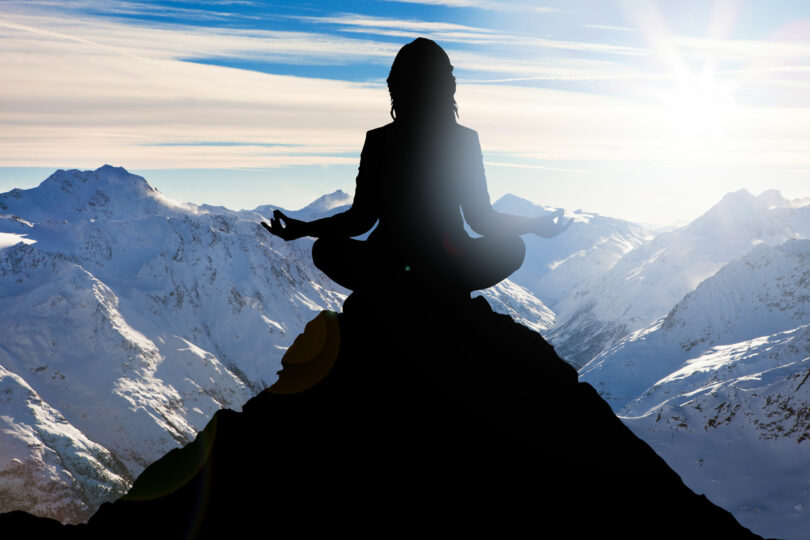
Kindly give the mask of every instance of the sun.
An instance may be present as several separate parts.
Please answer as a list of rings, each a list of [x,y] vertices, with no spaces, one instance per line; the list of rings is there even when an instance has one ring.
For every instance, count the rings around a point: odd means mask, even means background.
[[[737,107],[734,97],[734,85],[727,81],[721,80],[714,72],[706,71],[698,74],[684,73],[675,78],[673,87],[663,92],[660,100],[662,109],[661,113],[664,126],[672,138],[683,143],[690,142],[700,144],[720,144],[727,140],[731,133],[737,113]]]

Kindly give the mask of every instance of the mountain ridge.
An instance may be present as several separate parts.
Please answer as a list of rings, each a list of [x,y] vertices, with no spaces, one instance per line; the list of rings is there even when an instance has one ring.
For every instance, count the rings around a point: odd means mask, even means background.
[[[114,498],[141,470],[168,450],[193,440],[213,412],[224,406],[233,408],[275,380],[281,358],[292,339],[313,313],[339,309],[347,292],[320,275],[309,260],[310,238],[287,243],[269,237],[257,224],[264,217],[256,212],[168,202],[152,191],[135,189],[131,194],[146,205],[129,212],[126,202],[92,187],[100,174],[122,175],[127,171],[112,167],[62,173],[88,202],[99,191],[109,200],[73,213],[73,206],[46,198],[47,206],[28,204],[31,190],[0,195],[7,208],[0,211],[0,234],[31,245],[0,244],[0,313],[14,321],[13,328],[0,328],[0,386],[10,384],[18,398],[26,385],[42,403],[40,418],[65,418],[38,426],[20,398],[10,409],[26,420],[10,424],[0,443],[24,449],[31,440],[39,446],[26,467],[0,458],[0,489],[12,494],[22,486],[50,486],[26,493],[22,507],[34,510],[64,501],[59,519],[74,523],[88,519],[95,503],[69,475],[64,461],[47,461],[59,455],[38,433],[70,425],[59,436],[71,441],[70,429],[76,429],[74,448],[97,444],[127,466],[107,465],[86,486],[102,486]],[[652,395],[678,397],[692,391],[704,410],[721,405],[710,389],[736,400],[730,410],[746,411],[759,402],[745,398],[753,391],[772,397],[771,420],[752,416],[774,434],[795,420],[779,407],[801,411],[803,385],[793,402],[787,393],[801,367],[799,355],[806,332],[797,331],[728,344],[729,350],[692,348],[698,366],[708,366],[715,383],[699,383],[699,372],[673,363],[670,379],[645,398],[654,405],[636,405],[663,413],[625,418],[627,424],[674,462],[689,483],[709,493],[712,486],[704,484],[708,469],[693,466],[679,449],[660,443],[667,437],[696,445],[695,431],[686,432],[677,418],[688,417],[688,426],[707,424],[713,417],[681,403]],[[588,300],[588,292],[576,281],[610,271],[625,254],[651,242],[647,231],[632,224],[576,210],[569,238],[527,240],[527,265],[543,275],[546,300],[567,290],[576,301]],[[105,354],[109,361],[89,371],[107,376],[106,409],[122,423],[115,429],[149,435],[149,446],[123,437],[118,444],[109,426],[89,430],[81,416],[83,406],[71,405],[64,388],[80,396],[95,379],[64,371],[57,360],[60,356],[86,368],[86,357]],[[766,221],[748,220],[755,241],[770,233],[777,241],[788,229],[800,237],[810,234],[810,208],[768,192],[755,197],[749,193],[732,194],[727,203],[759,208]],[[544,332],[565,322],[527,286],[509,280],[481,293],[493,307],[534,330]],[[755,391],[744,378],[727,376],[722,365],[734,366],[738,373],[769,373]],[[778,352],[782,367],[768,371],[744,360],[753,353],[766,360],[775,358],[767,349]],[[506,200],[528,212],[553,211],[513,196]],[[751,518],[733,497],[716,489],[713,496],[729,501],[736,515]],[[717,437],[731,437],[724,416],[717,416]],[[58,178],[48,184],[49,194],[67,196]],[[33,478],[46,462],[56,475]],[[735,462],[722,458],[720,445],[709,463]],[[627,338],[619,324],[608,340]],[[718,469],[725,481],[742,470]],[[714,224],[692,238],[712,238]],[[137,187],[143,178],[118,178]],[[767,470],[776,478],[784,478],[776,465]],[[594,326],[589,338],[610,328]],[[758,502],[761,519],[772,514]],[[786,512],[778,519],[796,520],[795,513]],[[135,422],[128,411],[130,407],[141,411]],[[82,467],[91,472],[97,466],[88,460]],[[757,531],[773,530],[755,520]],[[77,326],[74,335],[57,330]],[[120,366],[121,374],[113,376],[110,366]],[[230,399],[220,392],[226,388],[233,390]],[[0,495],[0,503],[17,499]],[[420,339],[421,329],[407,339]],[[118,488],[114,477],[126,479]],[[682,386],[687,378],[697,386]],[[325,214],[342,210],[338,204]]]
[[[552,306],[558,316],[548,338],[557,346],[564,357],[580,368],[619,339],[644,328],[667,313],[685,295],[732,260],[742,257],[760,243],[775,245],[793,238],[810,238],[810,206],[794,208],[790,202],[779,196],[786,206],[771,207],[775,198],[771,192],[764,192],[765,198],[757,198],[744,189],[729,194],[700,217],[683,227],[663,233],[627,252],[604,273],[574,290],[563,301]],[[588,336],[595,336],[590,340],[584,340]]]
[[[731,262],[684,297],[664,318],[608,348],[580,371],[580,379],[594,385],[629,427],[663,455],[691,488],[704,492],[732,513],[746,526],[773,537],[797,539],[806,536],[807,518],[803,510],[810,501],[810,489],[800,471],[810,467],[806,446],[810,443],[810,395],[806,384],[810,366],[810,239],[791,239],[777,246],[760,244],[743,257]]]
[[[580,376],[604,391],[604,396],[617,412],[660,379],[677,370],[684,358],[696,357],[712,347],[728,345],[795,328],[803,321],[810,320],[810,240],[790,239],[785,244],[773,246],[762,243],[742,258],[731,262],[688,294],[662,319],[643,330],[631,335],[580,369]]]

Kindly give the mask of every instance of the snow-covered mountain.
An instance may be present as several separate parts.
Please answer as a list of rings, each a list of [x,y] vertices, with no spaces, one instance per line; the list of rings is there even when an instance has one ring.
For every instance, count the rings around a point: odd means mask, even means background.
[[[792,239],[778,246],[759,245],[743,258],[729,263],[683,298],[666,316],[644,330],[632,334],[598,356],[580,371],[581,379],[594,385],[637,435],[653,446],[673,467],[689,486],[731,511],[741,523],[766,536],[802,539],[810,526],[810,451],[810,387],[805,383],[810,375],[810,240]]]
[[[31,410],[30,399],[9,403],[4,408],[4,448],[30,446],[29,452],[5,452],[0,487],[2,510],[10,510],[25,502],[63,521],[82,521],[104,500],[116,497],[147,464],[194,437],[219,407],[239,408],[253,393],[274,382],[284,350],[313,314],[325,308],[338,309],[344,296],[333,289],[327,279],[303,261],[308,255],[306,247],[273,239],[256,222],[225,214],[214,214],[191,205],[179,205],[163,197],[143,179],[108,165],[93,172],[58,171],[34,189],[0,194],[1,230],[25,231],[27,241],[0,250],[0,360],[4,377],[36,398],[55,421]],[[61,486],[53,490],[17,490],[19,484],[32,478],[35,484]],[[49,499],[60,491],[71,494],[72,505]],[[51,436],[48,426],[65,424],[60,436]],[[28,418],[45,418],[41,426]]]
[[[288,216],[296,219],[309,220],[319,219],[347,209],[351,204],[353,200],[352,196],[339,189],[334,192],[321,196],[311,203],[304,207],[298,210],[287,210],[278,206],[268,205],[262,205],[251,211],[267,217],[272,217],[273,211],[277,209],[281,210]]]
[[[549,338],[563,357],[574,365],[583,366],[609,346],[630,333],[644,328],[667,313],[687,293],[730,261],[741,257],[759,243],[777,245],[791,238],[810,238],[810,206],[800,207],[771,190],[755,197],[743,189],[729,194],[702,216],[684,227],[664,233],[628,252],[606,272],[578,288],[553,306],[558,318]]]
[[[509,315],[516,321],[529,328],[538,332],[544,332],[554,324],[555,314],[540,300],[525,288],[507,279],[486,290],[476,291],[472,294],[473,297],[482,296],[486,299],[495,312]]]
[[[645,329],[632,334],[602,353],[580,370],[580,378],[592,384],[615,410],[625,414],[629,403],[636,414],[661,404],[647,400],[647,406],[631,402],[658,382],[679,372],[688,364],[717,349],[795,329],[801,325],[810,323],[810,240],[794,240],[778,246],[759,245],[744,257],[728,264],[686,296],[664,317]],[[676,394],[687,393],[689,388],[677,387]],[[681,377],[675,377],[683,385],[686,381]],[[661,398],[660,390],[653,393]]]
[[[523,235],[526,246],[526,257],[523,266],[511,276],[510,280],[526,288],[556,312],[554,306],[576,288],[599,277],[612,267],[625,254],[649,239],[649,234],[643,227],[627,221],[576,210],[566,212],[565,216],[575,221],[565,233],[550,239],[543,238],[533,235]],[[534,217],[552,213],[557,208],[541,206],[507,193],[492,205],[498,212]]]
[[[644,416],[622,418],[626,425],[656,450],[681,477],[688,486],[729,511],[745,526],[765,537],[798,540],[806,538],[810,525],[810,454],[808,450],[810,418],[810,326],[804,325],[798,329],[725,347],[691,361],[695,369],[703,370],[706,384],[686,393],[673,395],[659,407]],[[676,378],[689,377],[688,370],[671,374]]]
[[[101,502],[118,497],[145,466],[194,437],[219,407],[239,408],[251,395],[274,382],[282,354],[308,321],[322,309],[339,310],[347,292],[322,275],[310,262],[311,238],[283,243],[258,225],[278,207],[266,204],[248,212],[172,202],[139,177],[106,165],[95,171],[58,171],[35,189],[0,193],[0,512],[19,508],[67,522],[84,521]],[[634,431],[662,453],[691,486],[735,513],[743,523],[766,535],[795,537],[810,504],[804,472],[810,406],[805,381],[810,369],[810,239],[810,208],[771,191],[755,197],[744,191],[732,193],[691,224],[650,238],[646,230],[632,223],[579,211],[566,213],[576,221],[566,233],[549,240],[526,235],[527,262],[511,279],[481,293],[495,309],[538,331],[551,330],[550,340],[566,360],[591,360],[580,376],[595,386]],[[301,219],[317,219],[346,209],[352,198],[339,190],[287,215]],[[498,210],[527,216],[554,211],[508,194],[493,206]],[[782,529],[765,527],[775,520],[785,524]]]
[[[22,509],[68,522],[84,522],[103,501],[116,498],[148,464],[192,439],[220,407],[239,408],[249,397],[275,381],[283,353],[314,315],[324,309],[339,310],[346,293],[311,265],[311,238],[287,243],[268,234],[259,224],[261,212],[173,203],[142,179],[120,168],[105,166],[95,171],[57,171],[36,188],[0,193],[0,386],[4,389],[0,419],[0,512]],[[523,288],[506,281],[485,292],[495,308],[538,330],[553,324],[553,313]],[[339,192],[324,197],[294,214],[308,220],[339,211],[350,199]]]

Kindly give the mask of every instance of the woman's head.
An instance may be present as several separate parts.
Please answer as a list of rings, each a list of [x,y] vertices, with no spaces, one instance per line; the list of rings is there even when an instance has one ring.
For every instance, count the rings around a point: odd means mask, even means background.
[[[396,118],[427,117],[442,117],[447,114],[451,118],[458,114],[454,95],[456,86],[449,57],[441,47],[433,41],[423,38],[418,38],[401,48],[394,60],[387,81],[392,104],[391,115]]]

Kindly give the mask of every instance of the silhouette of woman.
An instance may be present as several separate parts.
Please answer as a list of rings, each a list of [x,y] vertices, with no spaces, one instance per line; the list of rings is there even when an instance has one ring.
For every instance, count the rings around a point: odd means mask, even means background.
[[[310,222],[292,219],[277,210],[266,229],[287,241],[306,236],[318,237],[313,247],[313,259],[317,267],[339,284],[352,290],[413,280],[443,294],[462,294],[468,298],[471,291],[489,287],[504,279],[520,267],[525,255],[525,247],[519,235],[530,233],[549,238],[563,232],[571,223],[563,223],[562,209],[551,215],[533,218],[498,213],[491,208],[477,132],[456,123],[457,109],[454,97],[456,87],[449,58],[443,49],[430,39],[419,38],[402,47],[395,58],[387,81],[392,104],[391,114],[393,122],[368,132],[362,152],[353,204],[346,212]],[[472,238],[464,230],[464,219],[482,237]],[[369,231],[377,223],[367,241],[352,239]]]

